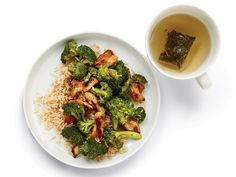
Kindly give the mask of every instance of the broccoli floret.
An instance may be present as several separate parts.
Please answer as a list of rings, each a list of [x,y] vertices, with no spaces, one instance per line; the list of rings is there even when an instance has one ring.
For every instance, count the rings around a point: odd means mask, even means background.
[[[114,97],[114,98],[107,102],[105,106],[108,111],[110,112],[112,120],[112,123],[114,130],[117,130],[118,126],[118,124],[125,124],[127,121],[129,117],[133,115],[134,107],[134,105],[129,101],[125,99],[117,97]]]
[[[123,142],[119,139],[121,138],[119,138],[114,135],[114,131],[109,130],[105,130],[103,136],[106,142],[106,143],[109,147],[113,147],[119,149],[123,147]]]
[[[72,143],[76,145],[82,145],[85,141],[86,140],[85,137],[84,137],[76,126],[71,126],[73,127],[66,127],[62,130],[61,135],[65,138]]]
[[[107,82],[109,86],[112,90],[113,94],[116,95],[120,92],[121,87],[119,83],[119,81],[114,78],[112,78],[107,81]]]
[[[98,73],[98,77],[99,81],[106,81],[110,79],[111,77],[109,69],[106,65],[103,65],[103,66],[99,68]]]
[[[61,55],[61,60],[63,64],[64,62],[64,64],[72,58],[76,56],[77,55],[77,51],[78,47],[77,49],[77,44],[75,40],[71,40],[67,41],[67,42],[63,51]]]
[[[108,152],[108,149],[105,144],[101,143],[99,143],[94,139],[88,139],[87,142],[86,140],[82,146],[80,146],[80,153],[88,157],[88,159],[93,160],[100,155],[104,154]]]
[[[78,122],[77,125],[80,131],[85,134],[88,134],[93,126],[94,126],[95,121],[93,119],[89,119],[84,121],[83,120]]]
[[[81,61],[83,64],[91,66],[95,64],[96,58],[95,52],[89,47],[85,45],[82,45],[78,47],[76,41],[72,39],[66,43],[65,47],[61,55],[61,60],[64,64],[72,58],[76,56],[77,58],[77,60]]]
[[[86,76],[88,69],[88,68],[84,63],[80,62],[77,62],[72,65],[68,66],[68,70],[72,75],[73,76],[77,79],[79,80],[83,78],[85,76]]]
[[[145,77],[139,74],[135,74],[131,77],[131,81],[134,82],[144,85],[148,82],[147,81]]]
[[[129,90],[130,92],[130,85],[131,79],[129,78],[124,84],[121,88],[121,92],[120,90],[119,95],[120,96],[126,99],[130,99]]]
[[[92,91],[95,95],[99,97],[99,103],[103,104],[110,99],[111,99],[112,95],[112,91],[111,89],[106,82],[100,82],[101,88],[94,88],[93,86]]]
[[[90,80],[91,76],[92,76],[91,73],[89,73],[83,78],[83,82],[86,83]]]
[[[65,116],[66,115],[70,115],[76,118],[78,122],[80,120],[85,120],[85,113],[84,108],[77,104],[73,103],[67,103],[65,104],[64,104],[62,108],[63,108]]]
[[[90,72],[92,76],[97,76],[98,72],[98,70],[94,67],[90,67],[89,70],[89,74]]]
[[[98,70],[94,67],[89,67],[88,69],[88,73],[83,79],[84,83],[87,83],[93,75],[94,76],[95,76],[96,78]]]
[[[142,137],[140,133],[129,131],[116,131],[108,129],[104,131],[104,135],[103,135],[107,145],[110,147],[113,147],[119,149],[123,147],[123,142],[121,141],[121,137],[123,137],[135,139],[141,139]]]
[[[91,66],[95,64],[96,59],[96,55],[94,51],[89,47],[85,45],[81,45],[80,47],[79,45],[77,52],[77,56],[80,61],[86,65],[87,65]]]
[[[113,131],[111,132],[115,135],[114,136],[118,138],[118,137],[123,136],[127,138],[137,139],[141,139],[142,138],[141,134],[136,132],[130,131]]]
[[[112,90],[113,92],[113,94],[115,94],[119,93],[121,87],[120,86],[120,77],[121,77],[117,71],[113,69],[109,69],[106,65],[103,65],[100,69],[99,67],[98,74],[98,80],[101,82],[106,82]]]
[[[129,77],[129,73],[128,69],[123,62],[124,61],[119,60],[113,68],[114,69],[118,72],[120,81],[121,83],[125,82],[128,78]]]
[[[143,107],[139,107],[135,109],[132,116],[133,119],[140,123],[143,122],[144,118],[145,120],[146,114],[145,109]]]
[[[114,69],[109,69],[109,76],[113,78],[114,78],[120,82],[121,79],[121,75]]]

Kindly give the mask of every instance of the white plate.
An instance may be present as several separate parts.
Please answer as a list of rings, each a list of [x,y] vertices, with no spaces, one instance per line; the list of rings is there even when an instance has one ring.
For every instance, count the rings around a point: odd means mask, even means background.
[[[44,150],[48,152],[53,157],[66,164],[77,167],[91,169],[108,167],[119,163],[135,154],[145,143],[156,125],[160,106],[160,95],[159,84],[151,66],[139,52],[130,45],[118,38],[100,33],[84,33],[71,36],[59,41],[53,45],[41,55],[31,70],[26,83],[23,98],[23,105],[26,119],[28,126],[34,137]],[[118,154],[114,157],[110,159],[105,159],[99,162],[87,160],[82,156],[75,159],[68,153],[68,149],[65,147],[64,142],[58,143],[51,139],[55,133],[55,130],[45,130],[44,126],[40,124],[37,117],[34,112],[34,101],[37,96],[37,93],[46,94],[53,80],[53,76],[51,75],[54,69],[61,64],[60,60],[60,56],[63,50],[66,41],[73,38],[80,44],[84,44],[88,45],[95,44],[99,45],[103,49],[111,49],[118,55],[119,59],[122,59],[132,70],[145,76],[148,81],[148,84],[144,91],[144,95],[146,100],[143,106],[145,107],[147,114],[145,121],[141,125],[141,130],[143,138],[140,140],[129,140],[126,144],[128,151],[122,154]]]

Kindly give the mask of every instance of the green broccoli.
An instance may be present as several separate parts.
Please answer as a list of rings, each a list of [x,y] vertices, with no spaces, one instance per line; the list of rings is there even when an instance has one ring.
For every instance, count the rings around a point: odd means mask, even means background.
[[[128,138],[137,139],[141,139],[142,138],[141,134],[136,132],[130,131],[113,131],[111,132],[115,135],[114,136],[118,138],[118,137],[123,136]]]
[[[111,77],[109,68],[105,65],[104,65],[98,69],[98,77],[99,81],[106,81],[110,79]]]
[[[98,72],[96,68],[94,67],[89,67],[88,69],[88,73],[83,79],[84,83],[87,83],[93,75],[94,76],[96,77],[97,76],[97,72]]]
[[[112,89],[113,95],[117,95],[120,91],[121,89],[121,85],[120,87],[119,81],[114,78],[109,79],[108,81],[106,81],[111,89]]]
[[[129,71],[128,69],[123,62],[124,61],[119,60],[114,67],[111,67],[114,69],[118,72],[120,81],[122,83],[126,81],[129,77]]]
[[[134,82],[144,85],[148,82],[147,81],[145,77],[139,74],[134,74],[133,76],[132,74],[131,81],[132,82]]]
[[[77,45],[76,41],[72,39],[72,40],[67,41],[67,42],[63,51],[61,55],[61,60],[63,64],[64,64],[72,58],[76,56],[77,54]]]
[[[95,52],[89,47],[85,45],[81,45],[80,47],[79,45],[77,52],[77,56],[80,61],[86,65],[93,66],[95,64],[96,58]]]
[[[114,131],[107,129],[103,131],[105,132],[104,133],[103,135],[104,139],[106,142],[106,143],[109,147],[113,147],[119,149],[123,147],[123,143],[120,139],[120,138],[115,136]]]
[[[76,145],[81,145],[85,142],[86,138],[84,137],[76,126],[71,126],[73,127],[66,127],[62,130],[61,135],[66,139],[72,143]]]
[[[98,70],[94,67],[89,67],[89,74],[90,72],[92,76],[97,76],[98,72]]]
[[[135,109],[132,116],[133,119],[140,123],[143,122],[144,118],[145,120],[146,114],[145,109],[143,107],[139,107]]]
[[[94,119],[86,119],[88,120],[83,121],[85,120],[78,121],[77,124],[78,127],[81,132],[85,134],[88,134],[93,126],[94,126],[95,122]]]
[[[86,76],[88,69],[88,68],[84,63],[80,62],[77,62],[72,65],[68,66],[68,70],[72,75],[73,76],[77,79],[79,80],[83,78],[85,76]]]
[[[77,104],[73,103],[67,103],[65,104],[64,104],[62,108],[63,108],[65,116],[66,115],[70,115],[76,118],[77,121],[81,120],[85,120],[85,113],[84,108]]]
[[[114,69],[110,69],[109,67],[109,76],[113,78],[114,78],[120,82],[121,80],[121,75]]]
[[[88,159],[93,160],[99,156],[100,155],[104,154],[108,152],[108,149],[105,144],[97,142],[95,139],[88,139],[87,142],[86,140],[82,146],[80,146],[80,153],[88,157]]]
[[[139,123],[143,121],[145,119],[146,115],[145,111],[143,107],[139,107],[135,109],[133,104],[128,100],[122,98],[116,97],[113,98],[105,104],[106,109],[110,112],[112,121],[113,129],[116,130],[117,130],[118,126],[118,124],[121,124],[122,125],[126,123],[129,118],[131,118],[139,122]]]
[[[130,90],[130,85],[131,79],[129,78],[123,85],[122,87],[121,85],[121,91],[119,92],[119,96],[123,97],[124,98],[129,100],[130,98],[129,92]]]
[[[106,82],[112,90],[113,92],[113,94],[115,94],[119,93],[121,87],[120,86],[120,79],[121,75],[119,75],[119,74],[116,70],[112,69],[110,69],[105,65],[103,65],[100,69],[99,67],[98,74],[98,80],[101,82]]]
[[[114,130],[117,130],[118,126],[118,124],[125,124],[127,121],[129,117],[133,115],[134,107],[134,105],[129,101],[125,99],[117,97],[114,97],[114,98],[107,102],[105,106],[108,111],[110,112],[112,120],[112,123]]]
[[[106,82],[100,82],[101,88],[94,88],[94,87],[91,89],[94,94],[99,97],[99,103],[103,104],[110,99],[111,99],[112,95],[112,91],[111,89]]]
[[[131,138],[133,139],[137,139],[137,140],[142,138],[141,134],[136,132],[128,131],[116,131],[108,129],[105,130],[103,135],[107,145],[110,147],[113,147],[119,149],[123,147],[123,143],[121,139],[121,137]]]
[[[82,45],[78,47],[76,42],[75,40],[71,40],[67,42],[63,51],[61,55],[61,60],[64,64],[72,58],[76,56],[77,58],[77,60],[81,61],[83,64],[91,66],[95,64],[96,58],[95,52],[89,47],[85,45]]]
[[[85,77],[84,75],[83,82],[86,83],[90,80],[90,79],[92,75],[90,75],[92,74],[88,72],[88,73]]]

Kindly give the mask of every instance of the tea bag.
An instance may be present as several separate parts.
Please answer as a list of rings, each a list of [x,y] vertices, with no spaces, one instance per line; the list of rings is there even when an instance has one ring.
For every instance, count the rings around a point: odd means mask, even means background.
[[[161,53],[159,58],[160,62],[162,62],[166,64],[174,65],[175,66],[179,69],[181,69],[182,66],[194,41],[195,39],[196,38],[185,34],[184,34],[177,32],[174,30],[170,31],[172,32],[168,32],[168,36],[167,41],[165,45],[165,51]]]

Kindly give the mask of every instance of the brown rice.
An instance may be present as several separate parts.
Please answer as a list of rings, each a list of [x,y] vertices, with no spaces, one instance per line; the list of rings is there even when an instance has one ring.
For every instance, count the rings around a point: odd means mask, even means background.
[[[42,96],[39,96],[36,100],[36,109],[40,110],[35,112],[39,113],[38,114],[39,119],[44,123],[47,129],[56,128],[56,130],[61,131],[66,125],[64,122],[62,105],[69,99],[66,88],[64,86],[65,79],[67,78],[69,74],[67,70],[67,66],[61,65],[55,73],[55,81],[53,82],[49,91],[46,95]]]

